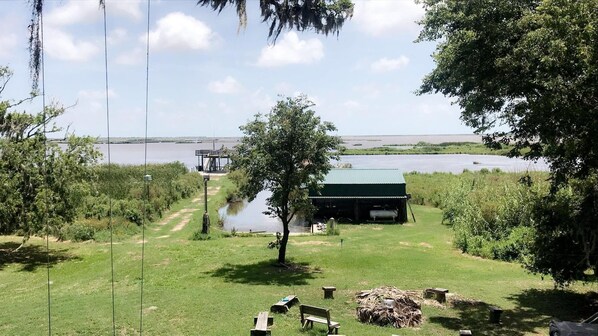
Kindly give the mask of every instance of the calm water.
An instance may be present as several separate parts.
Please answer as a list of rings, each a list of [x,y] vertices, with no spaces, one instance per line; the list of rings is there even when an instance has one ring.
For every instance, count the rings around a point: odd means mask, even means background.
[[[223,228],[227,231],[234,229],[240,232],[258,231],[273,232],[282,232],[282,222],[277,218],[273,218],[262,213],[267,210],[265,203],[269,193],[267,192],[260,192],[252,202],[244,201],[227,205],[219,210],[220,218],[222,218],[224,223]],[[303,220],[296,220],[290,224],[289,228],[291,232],[307,232],[309,229],[302,225]]]
[[[474,170],[499,168],[504,171],[513,172],[531,170],[548,170],[546,163],[542,161],[535,163],[519,159],[490,155],[472,155],[461,154],[457,155],[371,155],[341,156],[341,162],[351,163],[353,168],[395,168],[407,172],[415,171],[424,172],[445,172],[460,173],[465,169]],[[212,143],[187,144],[165,143],[151,143],[147,145],[147,157],[148,163],[164,163],[176,161],[182,162],[190,169],[194,169],[198,162],[194,154],[196,149],[212,149]],[[112,144],[111,149],[111,162],[121,164],[144,164],[144,144]],[[219,148],[223,145],[230,148],[236,143],[236,139],[228,142],[217,142],[214,147]],[[104,154],[104,161],[106,161],[107,145],[98,145],[99,150]],[[391,143],[392,139],[385,141]]]

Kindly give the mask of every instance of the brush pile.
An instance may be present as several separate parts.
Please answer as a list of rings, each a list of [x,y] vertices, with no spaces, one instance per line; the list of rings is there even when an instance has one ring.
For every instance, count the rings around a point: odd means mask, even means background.
[[[415,327],[419,326],[422,322],[421,304],[420,304],[421,298],[419,292],[407,291],[403,291],[394,287],[381,287],[370,290],[362,291],[356,294],[358,306],[356,312],[357,317],[361,322],[385,326],[389,325],[396,328]]]

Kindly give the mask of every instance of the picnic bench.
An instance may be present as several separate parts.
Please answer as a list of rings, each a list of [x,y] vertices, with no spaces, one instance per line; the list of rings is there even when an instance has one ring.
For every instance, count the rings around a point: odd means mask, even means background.
[[[300,305],[300,310],[302,329],[304,329],[309,326],[309,327],[313,328],[313,322],[320,323],[327,325],[329,335],[330,333],[338,334],[338,330],[340,327],[340,323],[331,321],[330,316],[330,311],[329,309],[306,305]]]
[[[250,336],[256,336],[271,335],[271,331],[267,327],[273,324],[273,318],[268,316],[268,312],[260,312],[257,317],[254,318],[254,322],[255,326],[252,330],[251,328]]]
[[[270,311],[273,312],[286,313],[292,305],[299,302],[299,299],[294,295],[288,295],[276,303],[271,306]]]

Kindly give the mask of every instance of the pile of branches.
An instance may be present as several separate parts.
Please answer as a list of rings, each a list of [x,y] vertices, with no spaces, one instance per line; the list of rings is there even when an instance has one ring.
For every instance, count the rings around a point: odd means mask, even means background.
[[[381,287],[359,292],[356,296],[358,305],[356,312],[357,317],[361,322],[385,326],[390,325],[396,328],[415,327],[419,326],[422,322],[422,315],[419,294],[415,292],[403,291],[394,287]]]

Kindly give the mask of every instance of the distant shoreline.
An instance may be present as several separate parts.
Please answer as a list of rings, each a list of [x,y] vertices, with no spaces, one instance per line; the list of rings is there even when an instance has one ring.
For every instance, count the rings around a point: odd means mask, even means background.
[[[473,134],[432,134],[430,135],[358,135],[340,136],[344,145],[348,148],[356,147],[363,148],[369,148],[398,145],[402,146],[415,145],[420,142],[425,142],[431,144],[439,144],[449,142],[456,142],[461,143],[465,142],[472,143],[482,143],[482,136]],[[146,143],[183,143],[188,144],[195,143],[210,144],[214,143],[219,145],[219,149],[223,144],[225,148],[232,147],[240,141],[241,137],[201,137],[184,136],[180,137],[149,137]],[[111,137],[110,144],[136,144],[145,143],[144,137]],[[108,142],[106,137],[99,137],[96,141],[97,144],[105,144]],[[53,140],[59,142],[61,140]]]

